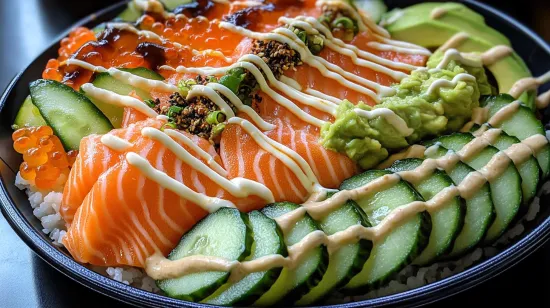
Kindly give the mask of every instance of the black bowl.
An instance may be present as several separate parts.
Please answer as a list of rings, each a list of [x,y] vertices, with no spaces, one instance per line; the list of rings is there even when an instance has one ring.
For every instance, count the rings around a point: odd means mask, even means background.
[[[124,302],[140,306],[159,307],[204,307],[208,306],[173,299],[140,290],[115,281],[94,272],[74,261],[67,252],[52,245],[50,239],[41,232],[40,222],[34,217],[26,195],[14,186],[15,175],[22,158],[12,149],[11,138],[11,125],[22,102],[28,94],[28,83],[40,77],[47,60],[56,57],[60,38],[68,34],[64,33],[22,72],[14,78],[0,100],[0,200],[2,212],[15,231],[39,256],[56,269],[78,282],[98,292]],[[417,289],[381,298],[351,303],[341,306],[346,307],[417,306],[430,303],[461,292],[495,276],[520,261],[542,245],[550,237],[550,207],[542,206],[537,219],[525,225],[526,231],[511,245],[497,255],[478,264],[461,273]],[[486,17],[487,23],[502,32],[511,40],[516,51],[524,59],[535,76],[550,70],[550,48],[540,37],[512,18],[488,6],[472,1],[463,2]],[[118,3],[86,18],[76,24],[90,27],[112,18],[123,9],[124,3]],[[406,6],[420,1],[406,1],[391,0],[386,2],[392,7]],[[550,196],[542,195],[540,201],[541,205],[548,204]],[[548,112],[545,112],[544,124],[550,119]]]

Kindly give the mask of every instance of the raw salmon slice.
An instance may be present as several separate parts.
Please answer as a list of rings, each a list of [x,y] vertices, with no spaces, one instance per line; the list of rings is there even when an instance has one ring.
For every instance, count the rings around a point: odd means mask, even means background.
[[[63,242],[74,258],[80,262],[104,266],[126,265],[143,267],[146,258],[156,252],[167,254],[177,243],[182,235],[209,212],[189,201],[170,189],[165,188],[142,171],[127,161],[126,154],[118,153],[117,159],[107,160],[110,165],[107,169],[103,168],[105,164],[93,163],[93,175],[98,175],[93,179],[90,172],[86,171],[86,184],[93,183],[89,188],[84,186],[80,177],[84,173],[82,168],[73,170],[73,181],[67,183],[69,190],[78,188],[80,192],[89,190],[78,208],[72,207],[76,212]],[[145,159],[154,168],[197,193],[220,198],[233,202],[240,210],[245,211],[261,208],[266,202],[260,197],[253,195],[245,197],[235,197],[225,190],[208,176],[178,158],[175,153],[158,141],[143,136],[135,130],[120,130],[124,132],[134,131],[133,153]],[[212,146],[207,140],[184,134],[205,151],[219,164],[220,160]],[[204,164],[208,164],[196,151],[184,144],[180,144],[191,156],[199,158]],[[79,160],[87,158],[92,160],[100,158],[85,150]]]
[[[62,204],[60,208],[60,212],[64,220],[70,224],[73,220],[74,214],[90,191],[93,186],[101,175],[114,165],[122,160],[124,155],[127,151],[118,152],[104,145],[101,141],[102,135],[90,135],[83,138],[80,143],[79,152],[71,171],[64,189]],[[152,119],[131,124],[126,128],[112,130],[109,134],[116,136],[133,144],[141,135],[141,130],[145,127],[151,127],[160,128],[164,122]],[[123,122],[135,120],[137,116],[141,117],[141,113],[137,111],[133,111],[129,108],[126,108]],[[134,150],[133,146],[127,150]]]
[[[309,195],[307,189],[299,179],[292,169],[279,158],[267,151],[246,131],[240,126],[232,124],[227,126],[222,135],[220,146],[220,155],[228,174],[228,178],[242,177],[262,183],[273,192],[275,201],[289,201],[299,203],[303,202]],[[273,130],[265,133],[266,136],[294,151],[309,164],[320,185],[327,188],[337,188],[343,180],[357,172],[354,162],[344,155],[326,149],[319,144],[317,134],[311,134],[304,130],[296,130],[290,125],[280,120],[273,120],[278,126]],[[292,159],[295,163],[299,164],[296,160]]]

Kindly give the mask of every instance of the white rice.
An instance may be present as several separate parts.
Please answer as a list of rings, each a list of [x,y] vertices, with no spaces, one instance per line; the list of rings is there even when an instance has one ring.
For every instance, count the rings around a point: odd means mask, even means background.
[[[337,293],[328,300],[327,304],[334,304],[380,297],[414,289],[461,272],[479,262],[497,255],[501,247],[509,244],[513,239],[522,234],[525,230],[523,222],[534,220],[540,209],[540,197],[535,197],[525,216],[520,219],[517,224],[508,230],[493,246],[478,248],[456,261],[439,262],[426,267],[420,267],[409,265],[399,272],[394,279],[384,286],[360,296],[347,296]],[[34,214],[40,221],[43,227],[42,231],[50,237],[54,245],[63,247],[62,239],[66,232],[65,224],[59,212],[62,196],[62,192],[48,192],[38,191],[17,174],[15,184],[20,189],[26,191]],[[114,280],[151,292],[160,292],[154,280],[145,274],[142,269],[131,267],[108,267],[88,266],[93,270]],[[539,194],[550,192],[550,182],[546,182],[541,188]]]

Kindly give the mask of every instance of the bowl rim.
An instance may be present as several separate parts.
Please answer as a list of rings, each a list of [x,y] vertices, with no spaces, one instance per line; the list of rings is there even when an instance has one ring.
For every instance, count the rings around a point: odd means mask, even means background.
[[[0,179],[0,210],[16,234],[42,259],[51,266],[68,277],[84,286],[97,292],[122,302],[133,305],[157,307],[214,307],[211,305],[196,303],[175,299],[141,290],[113,280],[93,271],[62,252],[46,239],[40,230],[35,229],[23,215],[10,197],[6,185]],[[522,238],[492,257],[472,266],[459,273],[418,288],[379,298],[365,300],[336,305],[326,305],[322,307],[378,307],[396,305],[403,307],[414,307],[431,303],[457,294],[478,285],[489,277],[496,277],[505,270],[520,262],[545,243],[550,237],[550,215]],[[50,44],[28,65],[11,80],[0,98],[0,113],[6,103],[10,94],[24,72],[36,62],[40,55],[54,46],[75,27],[94,22],[95,18],[121,8],[128,1],[121,1],[100,10],[83,18],[69,27]],[[480,3],[474,0],[463,0],[462,2],[481,10],[515,27],[525,36],[531,39],[550,56],[550,46],[536,33],[512,17],[488,5]],[[13,172],[0,156],[6,168]]]

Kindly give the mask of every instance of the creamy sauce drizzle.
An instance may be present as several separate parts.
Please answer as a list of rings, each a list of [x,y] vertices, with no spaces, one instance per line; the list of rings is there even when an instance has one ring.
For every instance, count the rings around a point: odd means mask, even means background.
[[[104,134],[100,139],[101,142],[108,147],[114,150],[119,152],[123,152],[127,150],[133,146],[130,142],[119,137],[111,134]]]
[[[135,153],[131,152],[126,154],[126,161],[131,165],[139,169],[142,174],[148,179],[157,183],[161,186],[173,192],[182,198],[190,201],[198,205],[210,213],[214,212],[222,207],[235,207],[235,205],[230,201],[214,197],[210,197],[200,193],[198,193],[188,187],[184,184],[174,179],[163,172],[154,168],[149,162],[148,160]]]
[[[387,108],[377,108],[370,111],[365,110],[357,108],[353,110],[357,114],[361,116],[369,119],[373,119],[377,117],[382,117],[391,125],[403,136],[408,136],[412,134],[414,130],[408,127],[406,122],[399,116],[397,115],[391,110]]]
[[[430,13],[430,18],[435,20],[440,18],[447,13],[447,9],[446,9],[442,7],[435,7]]]
[[[122,107],[128,107],[133,108],[137,110],[150,117],[155,117],[159,115],[152,109],[143,102],[133,97],[129,96],[120,95],[110,91],[95,87],[92,83],[86,83],[81,86],[81,89],[85,92],[87,96],[102,102]]]
[[[261,197],[269,203],[274,201],[274,197],[271,191],[263,184],[248,179],[240,178],[236,178],[229,180],[213,170],[186,150],[180,145],[166,134],[156,128],[147,127],[142,130],[142,134],[143,136],[157,141],[161,143],[173,153],[175,154],[177,158],[188,165],[193,166],[193,169],[205,175],[215,183],[229,192],[236,197],[244,198],[253,195]],[[170,134],[171,136],[184,135],[174,130],[172,130]]]
[[[550,70],[548,72],[536,78],[531,77],[523,78],[517,81],[511,88],[509,92],[510,95],[517,99],[522,93],[526,91],[535,90],[541,85],[550,81]]]
[[[438,69],[444,69],[450,62],[451,61],[456,61],[461,63],[467,66],[476,67],[482,67],[482,64],[481,59],[470,59],[463,56],[458,50],[454,49],[450,48],[452,49],[446,49],[444,56],[440,63],[435,67]]]
[[[445,79],[439,79],[435,81],[431,84],[427,90],[427,94],[431,95],[436,93],[440,88],[453,88],[457,86],[458,82],[462,81],[463,82],[467,81],[476,82],[476,78],[472,75],[465,73],[460,73],[453,77],[454,78],[450,81]]]
[[[458,47],[459,46],[465,41],[469,38],[469,34],[465,32],[459,32],[454,35],[442,45],[438,48],[438,50],[445,51],[449,49]]]
[[[539,109],[543,109],[547,107],[550,103],[550,90],[539,95],[536,100],[536,107]]]
[[[483,65],[490,66],[504,58],[509,56],[513,54],[514,51],[511,47],[503,45],[498,45],[490,49],[481,54],[481,58]]]

